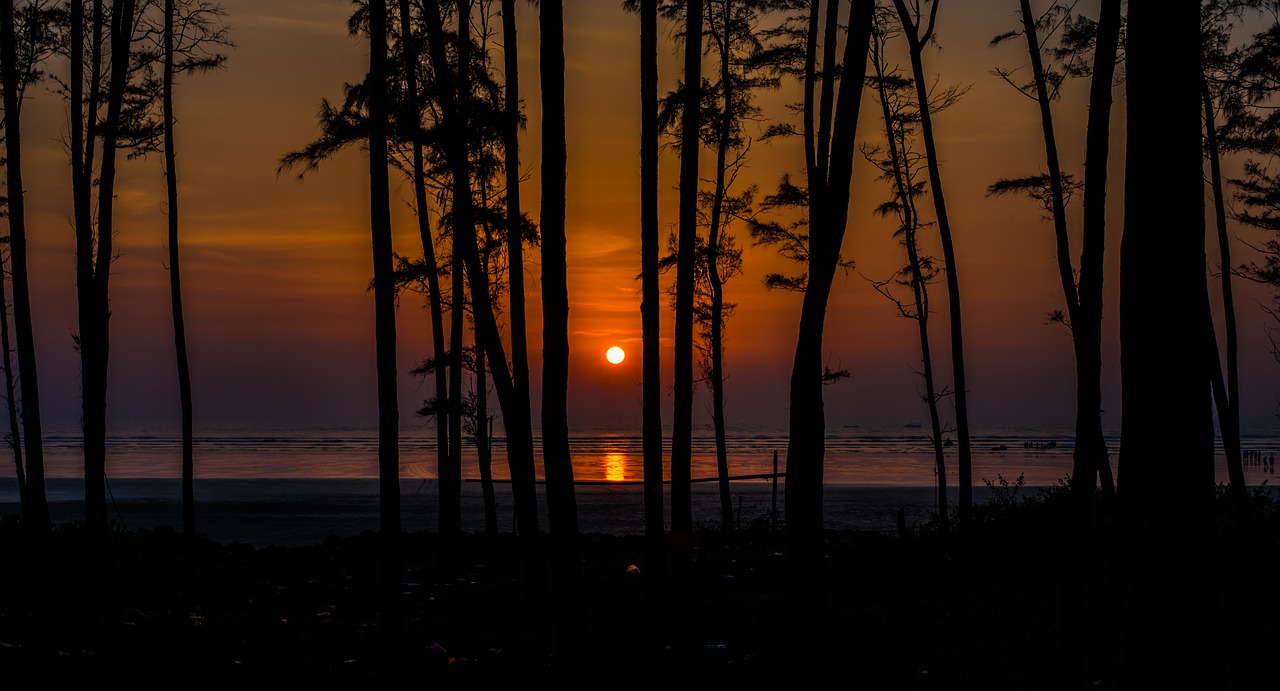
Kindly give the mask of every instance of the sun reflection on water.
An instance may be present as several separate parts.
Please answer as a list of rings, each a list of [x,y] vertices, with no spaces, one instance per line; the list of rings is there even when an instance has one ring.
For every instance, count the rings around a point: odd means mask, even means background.
[[[624,481],[626,478],[624,462],[624,456],[619,453],[606,453],[603,459],[603,463],[605,480],[612,482]]]

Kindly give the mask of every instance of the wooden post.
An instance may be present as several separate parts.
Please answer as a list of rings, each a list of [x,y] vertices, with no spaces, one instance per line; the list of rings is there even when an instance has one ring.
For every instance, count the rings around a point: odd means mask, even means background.
[[[773,456],[773,469],[772,486],[771,509],[771,530],[776,532],[777,526],[777,502],[778,480],[778,451],[774,449]]]

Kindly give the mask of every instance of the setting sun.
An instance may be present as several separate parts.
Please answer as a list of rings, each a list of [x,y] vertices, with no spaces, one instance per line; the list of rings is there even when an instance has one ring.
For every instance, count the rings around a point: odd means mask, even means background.
[[[622,363],[625,358],[625,352],[621,347],[613,346],[608,349],[605,356],[608,362],[615,365]]]

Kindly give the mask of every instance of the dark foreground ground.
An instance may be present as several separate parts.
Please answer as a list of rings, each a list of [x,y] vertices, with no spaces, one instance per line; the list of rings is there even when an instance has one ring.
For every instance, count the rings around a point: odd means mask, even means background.
[[[199,542],[192,576],[184,576],[179,537],[167,529],[118,532],[112,538],[122,613],[117,622],[103,616],[86,568],[78,526],[60,526],[44,558],[27,552],[15,519],[0,521],[0,675],[53,688],[59,680],[86,679],[175,688],[280,683],[328,688],[371,684],[436,688],[702,688],[1051,689],[1058,614],[1060,493],[1022,498],[1007,492],[984,507],[982,523],[967,541],[939,537],[927,527],[909,536],[830,532],[826,549],[835,633],[825,644],[793,643],[786,586],[787,558],[781,535],[758,529],[727,538],[709,530],[699,534],[694,590],[688,602],[659,614],[668,627],[657,636],[647,635],[644,578],[627,570],[643,563],[640,537],[583,535],[590,654],[572,664],[553,660],[548,617],[525,601],[514,542],[508,535],[490,547],[481,536],[467,536],[460,568],[447,570],[434,563],[434,535],[408,534],[402,599],[409,619],[409,648],[394,662],[378,654],[376,535],[369,534],[308,547],[266,548]],[[1273,689],[1280,680],[1276,653],[1280,642],[1280,521],[1272,501],[1258,533],[1245,541],[1224,525],[1215,566],[1222,577],[1226,655],[1221,689]],[[1106,543],[1100,539],[1094,566],[1092,669],[1095,688],[1113,688],[1122,642],[1107,596]]]

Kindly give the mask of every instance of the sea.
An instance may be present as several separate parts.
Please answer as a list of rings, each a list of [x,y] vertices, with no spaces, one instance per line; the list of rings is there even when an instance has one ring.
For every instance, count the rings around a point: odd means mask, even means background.
[[[346,537],[378,528],[377,430],[336,427],[215,429],[195,435],[197,530],[214,540],[263,546],[315,544],[330,536]],[[911,423],[828,428],[824,477],[824,517],[829,528],[894,532],[900,510],[911,527],[928,522],[937,506],[933,449],[926,427]],[[638,430],[600,427],[570,432],[581,531],[617,534],[641,533],[645,527],[642,499],[642,441]],[[110,519],[122,529],[180,526],[180,436],[143,428],[114,430],[108,441],[107,480]],[[1073,436],[1069,429],[1009,427],[975,431],[972,437],[974,500],[982,503],[999,493],[1026,496],[1064,481],[1070,473]],[[784,515],[787,434],[783,427],[753,426],[729,430],[727,447],[731,477],[731,496],[737,524],[771,526]],[[420,427],[400,432],[402,520],[407,531],[435,530],[438,514],[434,429]],[[71,522],[83,518],[82,442],[77,429],[54,429],[45,435],[47,493],[54,522]],[[693,500],[696,525],[719,526],[721,518],[714,435],[705,427],[695,431],[693,442]],[[464,449],[463,529],[480,532],[484,522],[476,447],[472,443]],[[500,431],[494,439],[493,464],[500,529],[515,530],[504,439]],[[1280,455],[1280,426],[1246,432],[1243,447],[1257,460]],[[20,507],[12,457],[0,465],[0,515],[17,514]],[[1272,491],[1280,484],[1274,464],[1256,461],[1245,464],[1246,483]],[[944,446],[951,503],[956,503],[955,447],[949,434]],[[1217,480],[1228,482],[1220,440],[1216,452]],[[1119,434],[1107,435],[1114,465]]]

